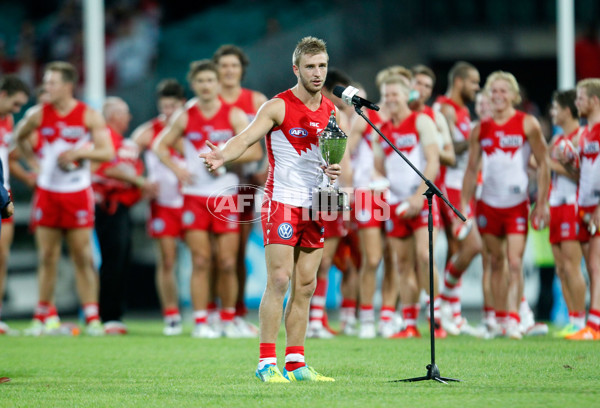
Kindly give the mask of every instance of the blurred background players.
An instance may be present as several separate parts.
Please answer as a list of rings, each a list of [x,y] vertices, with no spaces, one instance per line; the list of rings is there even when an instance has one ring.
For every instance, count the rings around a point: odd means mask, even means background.
[[[45,324],[48,331],[60,327],[56,309],[51,305],[57,274],[57,265],[64,236],[75,267],[75,278],[87,325],[86,332],[91,335],[100,335],[104,333],[98,314],[98,282],[92,259],[90,238],[94,220],[94,201],[91,186],[90,160],[101,162],[111,160],[114,156],[114,151],[103,119],[101,115],[73,97],[74,90],[78,76],[74,66],[64,62],[53,62],[46,66],[44,73],[44,86],[49,95],[50,102],[32,107],[17,127],[17,143],[25,160],[35,165],[39,170],[33,207],[33,224],[39,256],[39,297],[30,333],[39,335],[43,332]],[[35,130],[39,136],[37,144],[33,147],[28,139]]]
[[[144,157],[148,180],[156,186],[157,190],[155,196],[150,202],[150,213],[147,225],[148,235],[155,240],[157,245],[156,258],[156,275],[155,279],[165,325],[163,331],[165,335],[179,335],[182,331],[182,320],[179,308],[178,301],[175,267],[177,256],[177,240],[183,236],[182,225],[182,217],[183,197],[179,181],[175,173],[169,168],[163,164],[151,148],[152,144],[160,133],[167,125],[173,114],[184,105],[184,87],[174,79],[165,79],[158,84],[156,88],[158,116],[135,129],[131,137],[137,144]],[[173,164],[181,168],[185,168],[185,160],[178,149],[171,147],[169,151]]]

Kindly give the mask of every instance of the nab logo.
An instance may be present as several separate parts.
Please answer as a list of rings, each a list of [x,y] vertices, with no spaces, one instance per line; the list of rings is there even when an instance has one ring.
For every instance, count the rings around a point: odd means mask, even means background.
[[[303,138],[307,136],[308,136],[308,131],[302,128],[293,128],[289,130],[289,134],[294,137],[299,138]]]
[[[292,237],[293,233],[293,228],[290,223],[284,223],[279,226],[277,231],[280,238],[286,240],[290,239]]]

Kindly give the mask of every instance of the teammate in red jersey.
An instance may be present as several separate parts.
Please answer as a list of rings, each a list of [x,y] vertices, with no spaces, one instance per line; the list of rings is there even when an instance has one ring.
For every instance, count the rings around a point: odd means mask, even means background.
[[[174,172],[182,184],[184,199],[182,220],[185,241],[191,251],[193,272],[191,284],[195,323],[193,337],[210,338],[218,337],[222,334],[228,337],[240,337],[240,333],[233,323],[237,293],[236,260],[239,242],[239,213],[237,203],[237,188],[240,181],[235,173],[210,174],[197,155],[209,150],[209,143],[222,144],[244,129],[248,123],[247,117],[241,109],[223,104],[218,96],[218,71],[216,65],[209,60],[191,62],[188,79],[196,97],[190,100],[183,109],[174,114],[172,121],[161,133],[152,148],[162,162]],[[213,330],[207,323],[207,310],[212,254],[211,233],[214,237],[216,260],[221,283],[219,293],[223,306],[221,311],[222,333]],[[176,164],[169,149],[183,143],[183,153],[186,165],[185,169]],[[256,145],[248,153],[244,160],[257,160],[261,155],[260,146]]]
[[[32,327],[33,331],[42,332],[44,316],[48,316],[45,323],[47,329],[52,330],[59,326],[57,311],[47,311],[53,298],[62,238],[66,240],[75,268],[77,287],[87,323],[87,334],[100,335],[104,333],[98,314],[98,283],[92,260],[90,236],[94,221],[94,203],[91,185],[90,161],[106,162],[114,157],[114,151],[102,115],[73,97],[74,89],[77,79],[77,72],[73,66],[64,62],[53,62],[46,66],[44,73],[44,86],[49,95],[50,103],[37,105],[27,111],[25,118],[17,126],[17,142],[23,156],[29,162],[35,162],[37,157],[39,171],[32,211],[32,222],[34,227],[39,256],[39,297]],[[35,131],[39,134],[37,145],[32,147],[28,141],[29,135]]]
[[[538,194],[535,208],[531,214],[532,225],[547,225],[549,217],[547,203],[550,176],[546,145],[538,121],[532,116],[516,110],[513,106],[519,102],[519,86],[513,74],[497,70],[487,78],[485,87],[491,98],[493,114],[491,119],[480,122],[474,129],[470,137],[469,157],[461,196],[462,208],[466,212],[476,190],[478,167],[482,165],[483,177],[481,199],[477,205],[477,223],[485,245],[490,254],[492,270],[492,284],[497,319],[502,330],[501,334],[518,340],[523,336],[520,326],[519,301],[522,290],[522,261],[527,231],[527,219],[529,214],[527,169],[531,152],[538,164],[537,173]]]
[[[244,196],[244,207],[241,214],[240,239],[236,268],[238,281],[238,286],[235,323],[241,333],[249,337],[255,337],[258,333],[258,329],[243,318],[248,314],[244,299],[247,273],[245,259],[247,242],[253,225],[251,221],[255,218],[255,210],[254,195],[258,186],[264,184],[264,172],[259,167],[261,162],[257,161],[252,163],[247,163],[241,166],[236,170],[240,178],[240,184],[249,186],[241,186],[238,193]],[[242,82],[247,68],[250,62],[248,57],[243,50],[234,45],[223,45],[213,54],[213,59],[219,70],[220,95],[221,101],[227,105],[235,106],[243,110],[248,117],[249,122],[253,119],[258,109],[268,100],[263,93],[242,87]]]
[[[588,318],[586,327],[566,338],[572,340],[600,340],[600,78],[593,78],[580,81],[577,85],[576,105],[580,116],[588,121],[579,138],[580,168],[578,199],[579,215],[579,238],[582,244],[583,251],[590,280],[590,301]]]
[[[212,152],[200,155],[206,160],[206,166],[213,172],[218,170],[223,164],[239,158],[245,151],[266,135],[266,143],[269,162],[269,169],[262,219],[267,269],[267,285],[259,309],[260,337],[260,357],[256,375],[263,382],[314,381],[333,381],[306,365],[304,357],[304,343],[308,320],[309,304],[316,285],[315,278],[321,257],[324,238],[323,223],[319,220],[311,220],[309,208],[312,202],[312,189],[325,182],[323,174],[335,180],[341,172],[339,165],[331,165],[322,170],[323,160],[319,152],[317,135],[325,128],[329,120],[331,111],[337,111],[333,103],[322,96],[321,91],[327,72],[328,56],[325,44],[322,40],[312,37],[305,37],[297,45],[293,55],[293,70],[299,81],[293,88],[279,94],[263,106],[250,126],[234,138],[221,150],[211,144]],[[275,345],[281,323],[283,302],[290,283],[292,287],[285,314],[286,340],[286,365],[283,376],[277,367]]]
[[[169,336],[182,334],[182,320],[178,304],[177,287],[175,273],[175,267],[177,255],[177,239],[183,236],[181,220],[182,216],[183,198],[179,182],[175,173],[165,166],[151,149],[152,144],[160,133],[165,127],[174,113],[184,105],[184,87],[174,79],[166,79],[157,84],[157,106],[159,113],[157,117],[141,125],[133,132],[131,137],[138,145],[144,157],[148,180],[157,186],[156,195],[150,203],[150,214],[147,227],[149,236],[156,240],[158,248],[156,266],[156,285],[162,309],[165,326],[162,333]],[[184,168],[185,163],[182,155],[175,149],[171,147],[170,151],[174,164]]]
[[[2,212],[2,217],[0,232],[0,317],[1,319],[2,301],[7,273],[8,260],[10,247],[13,239],[14,231],[14,227],[12,215],[14,212],[14,206],[8,192],[10,191],[9,176],[9,150],[13,142],[13,114],[20,112],[22,106],[26,104],[29,96],[29,90],[26,84],[16,76],[10,75],[6,75],[0,79],[0,169],[2,176],[0,188],[0,209]],[[14,331],[5,323],[0,320],[0,335],[14,333]]]

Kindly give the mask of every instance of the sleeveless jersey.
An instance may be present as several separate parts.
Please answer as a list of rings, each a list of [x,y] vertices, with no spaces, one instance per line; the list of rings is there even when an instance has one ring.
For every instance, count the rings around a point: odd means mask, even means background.
[[[451,99],[445,96],[439,96],[436,101],[436,106],[447,104],[453,107],[455,111],[456,119],[454,127],[450,129],[451,135],[455,142],[460,142],[468,140],[471,129],[471,123],[469,110],[465,107],[461,107],[458,105]],[[468,150],[460,154],[456,154],[456,165],[453,167],[446,167],[444,183],[449,188],[458,190],[462,190],[462,184],[468,160]]]
[[[149,148],[144,153],[144,158],[146,165],[148,181],[158,184],[158,193],[155,200],[160,206],[172,208],[179,208],[183,206],[183,197],[178,179],[173,171],[161,162],[157,155]],[[165,123],[157,117],[151,121],[153,131],[152,142],[154,142],[159,134],[165,128]],[[185,159],[173,147],[169,148],[171,160],[180,167],[185,168]]]
[[[388,203],[392,205],[397,204],[407,199],[416,192],[422,180],[396,152],[384,141],[383,149],[385,156],[385,166],[387,177],[390,182]],[[423,113],[413,112],[397,126],[394,126],[391,120],[386,121],[381,128],[382,133],[387,136],[394,145],[421,171],[425,170],[426,162],[423,148],[416,125],[417,118]]]
[[[351,155],[351,163],[353,171],[353,186],[356,188],[368,188],[371,181],[374,165],[374,157],[372,144],[377,141],[379,137],[377,133],[368,124],[355,151]],[[382,121],[377,111],[367,110],[367,115],[370,121],[377,126]]]
[[[588,125],[584,129],[580,137],[579,147],[580,151],[580,170],[579,193],[578,204],[583,207],[598,205],[600,201],[600,123],[594,125],[590,130]]]
[[[214,194],[225,195],[234,195],[239,181],[237,174],[229,172],[219,176],[214,175],[207,171],[204,161],[197,156],[211,150],[206,144],[207,140],[218,146],[227,142],[235,134],[229,119],[231,107],[223,104],[212,118],[205,118],[193,99],[186,108],[188,115],[188,122],[184,134],[184,155],[187,169],[193,176],[192,183],[182,186],[183,195],[210,196]]]
[[[327,125],[331,112],[335,110],[335,105],[323,95],[319,108],[315,111],[311,111],[290,89],[275,96],[285,102],[285,116],[282,124],[272,129],[266,136],[267,155],[269,162],[268,178],[265,187],[265,198],[293,206],[300,207],[311,207],[312,193],[313,188],[326,183],[326,177],[320,167],[325,164],[318,149],[318,135]]]
[[[497,208],[510,208],[528,200],[528,181],[527,170],[531,149],[523,128],[525,112],[517,111],[504,125],[498,125],[492,118],[482,121],[480,127],[479,141],[482,152],[482,176],[483,180],[481,196],[481,200],[490,206]]]
[[[226,102],[221,96],[219,97],[222,103],[228,106],[233,107],[237,107],[241,109],[247,116],[250,123],[255,117],[257,111],[254,106],[253,99],[253,91],[249,89],[242,88],[241,92],[238,98],[235,102],[231,103]]]
[[[68,150],[75,149],[91,144],[91,136],[84,123],[84,116],[87,106],[78,100],[76,106],[64,116],[60,116],[51,104],[42,105],[42,122],[38,129],[39,139],[36,151],[39,161],[40,169],[36,185],[46,190],[56,192],[74,192],[83,190],[91,185],[90,162],[85,160],[73,170],[65,171],[58,166],[58,158],[60,154]]]
[[[553,207],[565,204],[574,204],[577,200],[577,183],[568,177],[559,174],[553,171],[552,176],[549,200],[549,205]],[[569,135],[562,135],[556,138],[550,150],[559,144],[564,139],[568,140],[572,142],[579,132],[579,128],[578,128]]]
[[[2,167],[4,178],[4,186],[7,191],[10,191],[9,174],[8,156],[13,142],[13,119],[12,115],[8,114],[6,116],[0,119],[0,159],[2,163]]]

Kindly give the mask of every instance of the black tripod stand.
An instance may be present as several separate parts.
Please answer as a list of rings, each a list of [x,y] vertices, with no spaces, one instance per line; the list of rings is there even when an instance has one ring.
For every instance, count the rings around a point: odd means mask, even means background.
[[[440,197],[457,215],[462,221],[466,221],[465,217],[446,199],[440,190],[415,167],[406,157],[363,113],[359,105],[355,105],[355,110],[360,116],[364,118],[367,122],[420,177],[424,181],[428,188],[424,194],[427,198],[428,206],[429,265],[429,272],[430,308],[429,312],[430,328],[431,356],[431,362],[426,366],[427,372],[426,376],[397,380],[392,382],[414,382],[428,380],[434,380],[445,384],[449,381],[461,381],[456,379],[441,377],[439,369],[435,362],[435,346],[434,323],[434,299],[433,295],[434,291],[433,266],[433,229],[432,200],[434,195]]]

